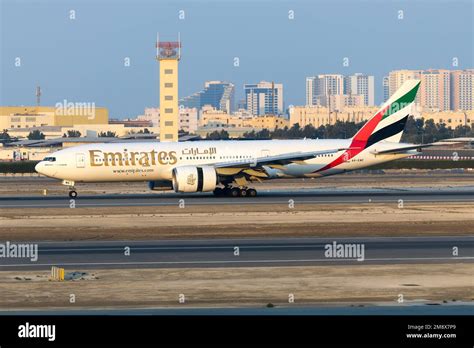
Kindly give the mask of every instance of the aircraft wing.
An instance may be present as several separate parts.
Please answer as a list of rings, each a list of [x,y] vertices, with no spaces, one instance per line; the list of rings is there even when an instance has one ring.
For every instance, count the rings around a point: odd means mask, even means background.
[[[214,164],[214,168],[247,168],[260,167],[266,165],[270,166],[273,165],[285,165],[291,163],[295,163],[313,158],[319,155],[335,153],[347,149],[345,148],[340,148],[338,149],[333,149],[321,151],[301,152],[294,152],[272,156],[267,156],[259,157],[251,159],[235,160],[226,162],[221,162]]]
[[[470,142],[474,142],[474,138],[454,138],[452,139],[448,139],[441,141],[433,143],[413,145],[390,149],[378,151],[372,151],[371,153],[376,155],[379,154],[397,154],[404,153],[410,150],[415,150],[421,151],[422,148],[437,146],[443,146],[457,144]]]

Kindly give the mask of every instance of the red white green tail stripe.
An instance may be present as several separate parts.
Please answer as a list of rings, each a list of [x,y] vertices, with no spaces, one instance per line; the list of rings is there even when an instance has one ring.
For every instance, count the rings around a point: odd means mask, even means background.
[[[334,160],[322,168],[315,172],[318,172],[333,168],[344,162],[349,160],[357,155],[365,149],[378,142],[402,133],[409,115],[409,110],[407,107],[411,105],[415,99],[420,83],[418,80],[410,80],[405,82],[402,86],[382,107],[356,134],[352,139],[350,148]]]

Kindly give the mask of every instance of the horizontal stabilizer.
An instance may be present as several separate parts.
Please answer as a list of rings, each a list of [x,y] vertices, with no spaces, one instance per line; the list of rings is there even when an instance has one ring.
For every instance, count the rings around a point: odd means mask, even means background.
[[[372,151],[371,153],[376,155],[389,154],[399,154],[404,153],[411,150],[416,150],[420,152],[423,148],[438,146],[443,146],[456,144],[469,143],[474,142],[474,138],[453,138],[451,139],[447,139],[437,142],[433,143],[413,145],[384,150],[378,151]]]

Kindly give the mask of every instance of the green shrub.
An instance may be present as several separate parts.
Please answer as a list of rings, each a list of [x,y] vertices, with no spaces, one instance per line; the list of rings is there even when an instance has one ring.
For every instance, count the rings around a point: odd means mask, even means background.
[[[13,162],[0,162],[0,173],[34,173],[36,172],[34,168],[39,161],[15,161]]]

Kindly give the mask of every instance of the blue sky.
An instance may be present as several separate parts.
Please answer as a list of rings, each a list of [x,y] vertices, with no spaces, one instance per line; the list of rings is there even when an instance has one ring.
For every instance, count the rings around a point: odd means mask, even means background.
[[[284,83],[285,106],[305,104],[305,77],[323,73],[351,74],[357,72],[375,75],[377,104],[382,100],[382,77],[391,70],[403,68],[452,68],[452,58],[457,57],[460,68],[472,68],[474,56],[474,1],[409,0],[405,1],[376,0],[280,1],[261,0],[219,1],[69,0],[40,1],[36,0],[0,0],[0,39],[0,105],[35,105],[35,85],[42,85],[42,105],[53,105],[66,99],[73,102],[91,102],[109,108],[111,118],[133,117],[143,112],[144,107],[158,105],[158,65],[154,59],[156,32],[164,40],[175,40],[180,31],[183,47],[179,75],[179,94],[185,96],[201,90],[205,80],[226,80],[236,84],[236,99],[243,97],[243,84],[265,80]],[[349,57],[349,67],[343,67],[343,57]],[[130,67],[123,66],[125,57],[130,57]],[[234,56],[240,59],[240,67],[234,67]],[[14,66],[16,57],[21,58],[21,67]],[[179,10],[184,10],[185,19],[179,19]],[[75,20],[69,18],[71,9],[75,11]],[[294,11],[294,19],[289,19],[289,11]],[[398,19],[399,11],[403,11],[403,19]]]

